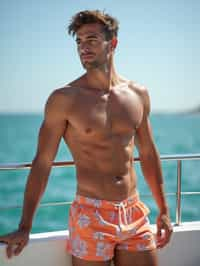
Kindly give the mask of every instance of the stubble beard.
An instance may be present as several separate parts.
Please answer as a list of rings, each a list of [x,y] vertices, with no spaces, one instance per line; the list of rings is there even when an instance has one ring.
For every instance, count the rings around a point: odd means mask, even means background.
[[[98,61],[92,61],[94,62],[90,62],[82,63],[83,67],[87,70],[98,69],[100,65]]]
[[[84,63],[82,61],[83,68],[87,70],[99,70],[107,73],[109,70],[107,62],[101,62],[96,60],[92,62],[88,62]]]

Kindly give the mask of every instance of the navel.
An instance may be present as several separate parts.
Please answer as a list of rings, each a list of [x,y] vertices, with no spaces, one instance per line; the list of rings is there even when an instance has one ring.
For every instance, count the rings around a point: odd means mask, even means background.
[[[87,133],[87,134],[92,132],[92,129],[90,128],[86,128],[85,132]]]
[[[115,176],[114,178],[116,183],[120,184],[123,180],[124,179],[120,176]]]

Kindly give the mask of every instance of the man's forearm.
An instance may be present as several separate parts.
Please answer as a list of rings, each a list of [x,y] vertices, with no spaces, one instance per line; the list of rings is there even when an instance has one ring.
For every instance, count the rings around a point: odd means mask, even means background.
[[[48,180],[48,176],[51,168],[50,165],[46,165],[40,160],[36,158],[33,162],[31,170],[29,175],[28,178],[24,195],[23,211],[21,219],[19,226],[20,229],[23,229],[29,231],[31,230],[33,218],[35,212],[38,204],[44,192]]]
[[[151,151],[147,154],[144,155],[140,155],[140,157],[141,167],[146,180],[152,192],[154,198],[156,202],[161,213],[168,213],[168,208],[167,203],[165,198],[164,189],[163,177],[162,173],[161,164],[160,158],[156,148],[152,147]]]

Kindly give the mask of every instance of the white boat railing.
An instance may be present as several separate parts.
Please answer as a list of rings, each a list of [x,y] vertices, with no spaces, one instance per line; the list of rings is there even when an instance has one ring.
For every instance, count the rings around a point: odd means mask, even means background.
[[[176,193],[166,193],[166,196],[172,196],[176,195],[176,221],[175,225],[179,226],[181,223],[181,196],[184,195],[200,195],[200,191],[191,191],[183,192],[181,188],[182,182],[182,162],[186,160],[200,160],[200,154],[176,154],[174,155],[161,155],[160,157],[161,161],[177,161],[177,184]],[[20,163],[14,164],[0,164],[0,171],[4,171],[22,169],[30,169],[32,165],[31,163]],[[73,161],[64,161],[60,162],[54,162],[51,167],[68,167],[73,166],[75,165]],[[68,205],[72,202],[68,202],[64,201],[65,202],[54,202],[42,203],[38,206],[40,207],[55,206],[62,205]],[[14,205],[10,206],[0,206],[0,211],[3,210],[11,209],[22,208],[22,206]],[[139,157],[134,158],[135,163],[136,162],[140,161]],[[142,196],[151,197],[151,195],[140,195]]]

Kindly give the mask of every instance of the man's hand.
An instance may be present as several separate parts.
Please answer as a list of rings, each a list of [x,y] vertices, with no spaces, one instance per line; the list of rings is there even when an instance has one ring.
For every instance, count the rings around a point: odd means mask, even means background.
[[[29,240],[29,231],[21,230],[20,229],[18,230],[3,236],[0,236],[0,242],[7,244],[6,253],[7,253],[7,257],[10,258],[14,255],[16,256],[20,254],[20,253],[27,244]]]
[[[173,230],[173,228],[171,224],[170,219],[168,214],[160,214],[157,218],[157,248],[161,248],[165,246],[170,240]]]

